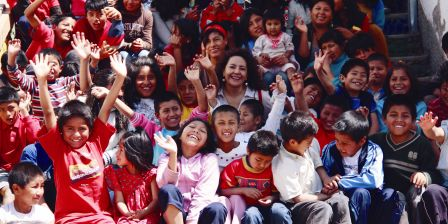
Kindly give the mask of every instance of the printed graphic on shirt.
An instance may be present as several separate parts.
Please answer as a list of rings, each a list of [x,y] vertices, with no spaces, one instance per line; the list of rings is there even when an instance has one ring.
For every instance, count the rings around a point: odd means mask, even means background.
[[[100,175],[100,168],[99,164],[97,160],[93,160],[88,164],[80,164],[70,165],[69,168],[69,172],[70,178],[73,183],[83,179],[92,178],[96,177]]]
[[[266,190],[270,190],[271,186],[270,179],[253,179],[240,176],[236,176],[235,178],[237,179],[239,188],[240,187],[246,187],[255,188],[261,191],[262,192]]]
[[[416,161],[417,157],[418,157],[418,153],[417,152],[409,151],[408,156],[409,160]]]

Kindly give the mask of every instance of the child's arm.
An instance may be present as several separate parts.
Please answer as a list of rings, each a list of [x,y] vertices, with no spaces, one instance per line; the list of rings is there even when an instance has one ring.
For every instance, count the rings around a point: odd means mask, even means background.
[[[215,69],[208,56],[209,55],[202,56],[204,55],[196,55],[194,59],[194,62],[198,62],[202,69],[204,69],[206,73],[208,76],[210,83],[211,84],[215,85],[217,89],[219,89],[220,85],[217,74],[216,75]]]
[[[329,63],[329,59],[328,61],[329,56],[327,52],[323,53],[320,49],[318,54],[316,51],[315,55],[314,68],[316,72],[318,78],[321,82],[324,88],[328,95],[330,95],[334,94],[335,90],[336,90],[334,84],[333,86],[332,80],[334,77],[332,73],[331,75],[331,70],[327,69],[324,69],[324,66]]]
[[[159,66],[162,67],[169,66],[169,71],[167,83],[167,91],[174,92],[172,93],[177,93],[177,80],[176,61],[174,57],[166,52],[162,52],[164,53],[161,55],[156,55],[155,58],[156,59]]]
[[[159,146],[165,150],[168,155],[168,161],[165,162],[162,155],[162,159],[159,159],[159,164],[158,164],[156,180],[159,187],[163,187],[166,184],[177,184],[177,182],[179,177],[179,173],[177,167],[177,150],[178,150],[176,142],[172,138],[170,135],[165,138],[160,132],[153,135],[156,142]]]
[[[299,45],[298,52],[299,55],[304,58],[308,58],[310,53],[310,48],[308,45],[308,27],[300,16],[297,16],[294,21],[294,25],[297,30],[299,31],[300,39]]]
[[[7,63],[8,75],[9,76],[11,80],[18,83],[21,88],[25,91],[31,91],[35,89],[36,88],[36,84],[33,76],[28,76],[18,69],[16,62],[16,58],[21,48],[21,41],[18,39],[14,39],[9,41],[8,42],[8,59]]]
[[[188,80],[190,80],[195,88],[198,103],[198,107],[200,112],[205,112],[205,114],[208,110],[208,107],[207,98],[205,94],[205,91],[203,87],[199,75],[200,77],[200,70],[198,66],[193,65],[185,69],[185,76],[186,76]]]
[[[245,187],[231,187],[233,188],[221,189],[221,194],[224,196],[239,195],[243,195],[249,198],[256,199],[260,199],[262,195],[262,194],[259,190],[255,188]]]
[[[284,81],[279,74],[276,77],[276,90],[274,90],[274,93],[278,92],[278,94],[277,94],[273,94],[274,100],[274,102],[265,124],[261,129],[266,130],[268,130],[274,133],[276,133],[280,126],[280,122],[284,108],[286,97],[286,93],[287,89],[286,85]]]
[[[184,68],[184,64],[182,58],[182,52],[181,45],[180,40],[181,42],[181,37],[173,33],[170,37],[169,40],[171,45],[173,49],[173,55],[171,55],[175,58],[176,64],[176,70],[180,71]]]
[[[32,27],[34,28],[38,27],[41,21],[40,20],[35,14],[36,11],[45,0],[36,0],[32,2],[31,3],[26,9],[25,8],[24,14]]]
[[[309,109],[307,104],[305,101],[304,95],[303,94],[304,84],[302,75],[298,73],[296,73],[290,78],[290,82],[295,96],[296,110],[305,112],[309,112]]]
[[[115,190],[117,191],[114,191],[115,196],[115,200],[116,206],[119,212],[123,215],[127,217],[131,216],[135,214],[134,212],[130,212],[128,208],[124,199],[124,197],[122,191]]]
[[[30,61],[31,66],[32,66],[36,76],[38,82],[39,90],[39,95],[42,108],[43,109],[44,119],[47,130],[50,130],[56,127],[56,116],[52,106],[50,94],[48,88],[47,78],[50,72],[50,66],[48,60],[48,56],[44,56],[43,54],[37,54],[35,61],[37,62]]]
[[[133,219],[136,219],[141,220],[148,215],[154,212],[157,207],[158,207],[158,196],[159,190],[155,179],[154,178],[151,182],[151,189],[152,201],[143,209],[135,211],[134,215],[133,215],[129,218]]]
[[[108,95],[106,97],[100,110],[98,117],[103,123],[107,123],[108,118],[110,114],[110,111],[113,106],[115,101],[117,98],[127,74],[126,65],[125,66],[125,61],[119,54],[115,54],[115,55],[110,56],[111,66],[115,73],[116,73],[116,77],[114,82],[110,90]]]
[[[443,128],[435,126],[438,120],[437,116],[433,118],[433,113],[431,112],[424,112],[426,113],[422,116],[421,116],[419,121],[417,121],[417,122],[421,128],[427,138],[437,141],[438,144],[442,144],[444,142],[445,138],[445,133],[443,129]]]
[[[217,89],[215,85],[211,84],[210,84],[206,86],[204,90],[205,90],[205,94],[209,105],[211,108],[216,108],[218,106],[218,102],[216,96],[217,98]]]
[[[112,46],[116,46],[120,45],[120,44],[124,38],[125,34],[124,33],[124,26],[122,22],[122,16],[120,12],[116,9],[113,7],[105,7],[104,9],[107,19],[111,21],[111,25],[106,38],[105,40],[108,44]]]
[[[83,92],[87,90],[93,84],[90,73],[89,68],[89,61],[91,53],[91,46],[90,42],[86,39],[85,40],[85,35],[82,31],[81,33],[77,32],[76,34],[73,34],[73,40],[71,43],[72,46],[75,51],[80,58],[80,75],[79,73],[80,90]]]

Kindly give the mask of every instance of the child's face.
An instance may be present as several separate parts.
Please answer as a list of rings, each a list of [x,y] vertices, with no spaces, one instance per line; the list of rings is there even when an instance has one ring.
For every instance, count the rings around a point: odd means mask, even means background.
[[[149,66],[143,66],[140,70],[140,71],[136,78],[135,83],[138,94],[143,98],[149,98],[154,93],[156,86],[157,82],[155,74],[152,72]]]
[[[87,12],[86,17],[90,26],[92,27],[92,29],[96,31],[104,29],[105,24],[107,19],[105,13],[102,11],[104,10],[91,10]]]
[[[238,115],[234,113],[230,112],[220,112],[215,115],[215,118],[213,126],[216,134],[219,141],[227,143],[234,141],[239,126],[237,118]]]
[[[380,61],[375,60],[368,62],[370,71],[369,76],[369,80],[373,83],[378,86],[382,86],[386,77],[387,73],[387,69],[386,65],[382,62]]]
[[[175,100],[171,100],[169,101],[160,103],[160,108],[157,114],[158,118],[163,126],[168,129],[171,130],[176,130],[179,128],[179,124],[181,119],[182,111],[181,107],[177,101]]]
[[[48,77],[47,76],[47,81],[53,81],[58,78],[61,71],[62,71],[62,67],[58,60],[56,56],[52,55],[48,55],[48,60],[51,70],[50,68],[50,73]]]
[[[225,67],[224,73],[224,77],[226,85],[229,85],[233,87],[239,87],[243,86],[247,79],[247,64],[243,57],[237,56],[232,56],[228,61]]]
[[[141,4],[141,0],[123,0],[123,4],[126,10],[132,12],[133,12],[140,8]]]
[[[321,1],[314,5],[314,6],[311,10],[311,19],[314,24],[319,25],[327,25],[331,22],[332,18],[332,11],[330,5],[329,6],[327,2]]]
[[[44,193],[44,177],[39,175],[38,175],[22,188],[16,184],[13,184],[13,187],[15,199],[21,201],[24,205],[31,206],[38,204],[42,197]]]
[[[188,106],[192,106],[197,104],[197,97],[195,88],[191,81],[187,80],[183,80],[179,82],[177,86],[178,88],[178,92],[180,96],[180,98],[183,104]]]
[[[340,107],[330,104],[324,104],[324,105],[321,110],[320,115],[320,120],[323,126],[323,129],[327,131],[331,131],[332,129],[332,127],[336,121],[340,116],[343,112],[343,111]]]
[[[270,19],[266,21],[265,25],[266,33],[270,36],[274,37],[278,36],[281,32],[282,26],[281,21],[276,19]]]
[[[355,66],[348,72],[346,76],[340,75],[340,80],[344,87],[347,91],[358,92],[362,91],[368,80],[368,74],[366,70],[363,67],[359,66]]]
[[[263,21],[261,16],[254,14],[250,16],[249,23],[248,31],[250,36],[254,39],[255,39],[264,34]]]
[[[248,132],[255,131],[258,129],[257,128],[261,122],[262,117],[255,117],[253,113],[251,111],[249,107],[245,105],[241,105],[240,108],[239,113],[240,111],[240,131],[243,132]]]
[[[225,50],[227,44],[227,40],[218,32],[213,32],[208,36],[208,40],[205,47],[206,49],[207,54],[211,57],[209,58],[218,58],[222,56]]]
[[[187,153],[190,154],[196,154],[205,144],[207,140],[207,129],[204,123],[200,121],[194,121],[190,123],[183,129],[182,135],[181,133],[180,139],[183,145],[185,144],[185,145],[189,146],[188,148],[182,147],[182,150],[191,150],[193,151]]]
[[[130,164],[126,157],[124,145],[124,141],[122,138],[119,143],[119,148],[116,154],[117,165],[122,166],[120,167],[126,166]]]
[[[0,117],[2,122],[9,126],[12,126],[16,120],[17,117],[19,113],[19,107],[17,103],[15,102],[5,102],[0,104]]]
[[[445,82],[441,84],[440,89],[440,96],[443,102],[447,105],[448,105],[448,82]]]
[[[309,136],[301,141],[302,142],[297,142],[297,141],[292,139],[288,141],[288,143],[290,147],[288,147],[288,151],[290,152],[298,155],[303,156],[306,151],[308,150],[312,143],[313,138],[314,138],[313,136]]]
[[[273,156],[264,155],[260,153],[256,152],[249,153],[248,151],[248,158],[249,166],[253,168],[256,172],[261,172],[263,171],[270,166],[273,158]]]
[[[321,102],[323,94],[323,91],[318,85],[312,84],[305,86],[303,92],[305,98],[306,104],[307,102],[308,107],[313,108],[317,106]]]
[[[368,57],[374,53],[376,52],[371,48],[366,49],[368,50],[362,49],[360,49],[356,50],[355,54],[355,58],[361,59],[362,60],[367,60]]]
[[[404,94],[408,93],[411,87],[411,82],[409,76],[406,74],[404,70],[400,69],[396,70],[393,70],[393,72],[390,79],[389,86],[390,89],[393,94]]]
[[[328,52],[328,54],[331,60],[334,61],[339,58],[342,54],[343,52],[343,48],[339,45],[333,41],[330,41],[322,44],[322,49],[324,52]]]
[[[69,17],[67,17],[61,21],[55,26],[53,26],[53,29],[55,33],[55,37],[62,41],[67,42],[71,40],[72,32],[73,32],[73,28],[76,22],[73,18]]]
[[[384,121],[390,133],[395,136],[406,136],[409,132],[409,131],[412,127],[414,122],[410,111],[406,106],[402,105],[395,105],[390,107],[389,111],[386,115],[386,117]]]
[[[90,133],[89,127],[84,119],[80,117],[73,117],[69,119],[68,119],[66,123],[63,126],[62,130],[63,140],[71,147],[75,149],[82,147],[85,144],[89,137]]]
[[[338,132],[335,132],[335,134],[336,146],[342,157],[351,157],[355,155],[362,146],[363,146],[366,141],[366,137],[364,137],[358,142],[354,141],[349,135]]]

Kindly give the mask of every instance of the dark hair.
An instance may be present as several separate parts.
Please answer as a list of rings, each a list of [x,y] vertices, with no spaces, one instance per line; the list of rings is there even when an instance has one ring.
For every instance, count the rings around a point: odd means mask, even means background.
[[[351,109],[351,105],[349,101],[348,101],[346,97],[339,95],[330,95],[326,97],[323,102],[322,105],[329,105],[336,106],[342,109],[343,113],[344,112]]]
[[[156,113],[160,113],[160,105],[165,102],[167,102],[173,100],[177,102],[182,109],[182,104],[179,98],[175,93],[168,91],[154,99],[154,105],[155,111]]]
[[[85,8],[86,14],[89,11],[99,11],[105,8],[106,7],[110,6],[107,0],[86,0],[85,4]]]
[[[76,21],[76,20],[73,16],[73,15],[69,13],[69,14],[64,13],[64,14],[59,15],[55,15],[51,17],[51,21],[52,25],[56,25],[54,26],[60,25],[58,24],[68,18],[71,18]]]
[[[387,69],[389,62],[389,60],[384,54],[380,53],[374,53],[370,55],[367,59],[367,61],[368,63],[372,61],[379,61],[384,64],[384,65]]]
[[[263,17],[263,14],[256,8],[250,8],[246,10],[245,10],[241,16],[240,16],[241,40],[243,44],[245,44],[250,40],[252,39],[250,35],[248,30],[251,16],[253,15],[257,15],[261,17]]]
[[[209,44],[209,39],[210,34],[215,33],[217,33],[222,36],[225,41],[227,38],[226,30],[222,24],[217,22],[213,22],[211,23],[206,25],[201,34],[201,41],[204,46],[207,46],[208,42]]]
[[[135,82],[137,77],[139,74],[142,67],[147,66],[150,68],[150,72],[154,73],[156,79],[156,83],[155,90],[151,96],[152,100],[165,93],[165,87],[163,79],[162,74],[159,67],[156,63],[154,59],[149,57],[139,57],[131,61],[128,68],[128,78],[124,90],[124,100],[133,110],[140,101],[141,96],[138,94]]]
[[[41,169],[36,165],[31,162],[26,161],[28,162],[21,162],[15,165],[9,173],[8,180],[9,186],[12,192],[13,193],[14,193],[13,186],[15,184],[19,186],[21,188],[23,188],[28,184],[35,178],[39,176],[44,177],[44,175]]]
[[[367,74],[367,79],[368,81],[369,71],[370,73],[369,65],[364,60],[356,58],[351,58],[345,62],[341,69],[341,76],[342,74],[345,78],[349,72],[355,67],[358,66],[364,68]]]
[[[263,15],[263,26],[265,29],[266,31],[266,21],[269,20],[279,20],[282,28],[285,23],[284,20],[283,12],[279,9],[275,8],[271,9],[267,9]]]
[[[18,104],[20,103],[20,98],[17,91],[11,87],[7,86],[2,86],[4,87],[0,87],[0,104],[5,103],[14,102]]]
[[[200,47],[200,37],[199,28],[196,22],[192,20],[182,18],[175,21],[174,24],[178,29],[180,33],[184,38],[188,38],[191,42],[182,44],[181,49],[182,55],[182,59],[184,63],[189,61],[193,59],[193,58],[197,52],[199,47]]]
[[[188,0],[153,0],[151,4],[151,7],[155,8],[159,13],[161,18],[165,21],[170,19],[174,17],[176,15],[180,15],[181,13],[181,9],[187,7],[189,2]]]
[[[343,134],[345,134],[351,137],[355,142],[359,142],[362,138],[368,136],[369,130],[369,122],[367,118],[359,112],[353,111],[352,109],[341,114],[339,118],[332,127],[335,132],[339,132]]]
[[[407,94],[417,103],[419,99],[419,94],[418,83],[416,79],[410,72],[408,65],[401,61],[398,62],[393,64],[391,73],[390,71],[386,77],[384,85],[385,96],[389,96],[393,94],[390,88],[390,81],[393,74],[393,71],[398,70],[403,70],[406,75],[407,75],[410,81],[411,86],[409,91]]]
[[[254,117],[259,117],[263,118],[264,114],[264,107],[262,103],[258,100],[254,99],[246,99],[241,105],[241,106],[245,105],[244,106],[248,107],[249,111],[253,114]]]
[[[447,52],[448,50],[448,32],[447,32],[443,35],[442,40],[442,48],[444,52]]]
[[[226,113],[224,112],[234,113],[236,115],[238,124],[240,123],[239,111],[237,109],[230,105],[221,105],[214,110],[212,114],[211,124],[214,125],[215,120],[218,113]]]
[[[370,49],[374,49],[375,45],[374,41],[372,37],[369,33],[365,32],[357,32],[352,38],[347,41],[345,48],[347,54],[350,58],[354,58],[358,50],[362,50],[366,51]]]
[[[310,77],[304,80],[304,87],[311,85],[315,85],[321,89],[322,94],[321,101],[327,96],[327,93],[320,80],[316,77]],[[321,102],[319,102],[318,104],[319,106]]]
[[[278,140],[275,134],[270,131],[264,130],[259,130],[252,134],[248,142],[247,148],[249,152],[249,157],[251,153],[259,153],[266,156],[274,156],[278,154],[279,148]]]
[[[153,159],[153,147],[150,139],[147,134],[145,130],[141,128],[138,128],[134,131],[126,132],[122,137],[126,159],[132,164],[133,164],[138,171],[141,172],[147,171],[153,167],[152,163]]]
[[[173,138],[175,141],[178,147],[178,157],[180,157],[183,155],[181,146],[182,146],[180,138],[185,128],[186,127],[191,123],[195,121],[198,121],[204,124],[206,128],[207,132],[207,139],[204,145],[199,151],[198,153],[200,153],[204,155],[210,153],[214,153],[216,150],[217,146],[216,144],[214,135],[209,123],[199,118],[193,118],[188,120],[181,126],[181,127],[178,132]]]
[[[342,0],[343,7],[339,11],[335,12],[333,19],[333,24],[337,27],[339,26],[351,29],[354,26],[358,26],[356,27],[362,28],[362,23],[364,20],[366,16],[366,14],[359,10],[358,6],[356,2],[352,0]],[[342,14],[345,19],[342,19]]]
[[[90,131],[94,130],[93,129],[93,117],[92,112],[89,106],[86,104],[78,100],[73,100],[69,101],[59,110],[57,124],[60,131],[62,131],[64,126],[68,120],[72,118],[77,117],[84,119],[88,126]]]
[[[225,83],[223,81],[224,76],[223,74],[228,62],[232,57],[237,56],[242,57],[246,63],[247,69],[247,80],[246,80],[248,88],[255,90],[260,90],[264,89],[263,83],[258,73],[258,69],[256,60],[254,58],[247,50],[243,49],[237,49],[229,52],[219,61],[215,69],[219,79],[221,82],[221,86],[224,86]]]
[[[446,61],[442,63],[442,64],[439,68],[438,72],[438,76],[439,76],[441,81],[439,85],[440,88],[442,84],[446,82],[448,82],[448,61]]]
[[[312,9],[317,3],[322,2],[323,2],[330,6],[330,8],[332,12],[333,15],[334,13],[334,0],[313,0],[312,2],[311,0],[310,6],[310,10],[312,10]]]
[[[20,50],[16,58],[16,63],[20,69],[26,68],[28,66],[28,62],[29,62],[27,57],[26,56],[25,52],[22,50]],[[2,54],[1,59],[1,68],[2,70],[6,70],[7,66],[8,57],[7,52],[6,52]]]
[[[57,60],[60,66],[62,66],[63,65],[62,60],[62,58],[60,54],[56,49],[52,48],[44,48],[46,49],[42,49],[39,53],[39,54],[43,54],[45,56],[54,56]]]
[[[416,121],[416,106],[414,102],[410,99],[408,95],[404,94],[393,94],[385,99],[384,105],[382,111],[382,117],[385,119],[392,106],[404,106],[408,108],[411,114],[412,120]]]
[[[331,42],[332,41],[341,47],[341,49],[344,49],[345,44],[345,40],[343,36],[340,32],[336,30],[330,29],[330,30],[323,34],[321,38],[318,40],[318,44],[319,48],[322,48],[322,45],[325,43]]]
[[[280,130],[283,141],[295,140],[299,143],[305,139],[316,134],[318,130],[318,126],[311,116],[307,113],[300,111],[295,111],[290,113],[285,117],[281,121],[280,126]]]

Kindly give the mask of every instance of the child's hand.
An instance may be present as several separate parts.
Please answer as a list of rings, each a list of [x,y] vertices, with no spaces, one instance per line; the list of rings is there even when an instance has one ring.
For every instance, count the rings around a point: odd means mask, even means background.
[[[285,93],[286,93],[287,89],[285,81],[284,81],[280,75],[276,75],[276,81],[270,85],[270,91],[278,90],[278,94]]]
[[[198,6],[194,6],[192,10],[186,14],[185,18],[188,19],[192,20],[197,22],[199,19],[199,17]]]
[[[303,91],[304,87],[303,75],[300,73],[294,73],[290,78],[290,83],[292,87],[293,91],[295,94],[304,92]]]
[[[314,70],[315,70],[317,74],[321,73],[324,66],[325,62],[329,57],[328,52],[325,52],[325,54],[322,50],[318,50],[320,51],[315,53]]]
[[[427,184],[427,179],[425,175],[421,172],[416,172],[411,175],[410,182],[415,185],[416,188],[421,188],[422,186]]]
[[[272,64],[276,65],[277,66],[282,66],[289,62],[289,59],[283,54],[281,55],[276,56],[271,59]]]
[[[368,108],[364,106],[362,106],[360,107],[357,109],[356,108],[356,112],[361,113],[359,114],[363,115],[367,120],[370,112]]]
[[[138,38],[132,42],[131,45],[131,50],[134,52],[138,52],[142,50],[143,48],[143,40],[140,38]]]
[[[170,136],[164,137],[161,132],[159,132],[154,134],[154,138],[157,144],[167,152],[168,154],[177,153],[177,145],[173,138]]]
[[[155,57],[156,60],[158,65],[161,67],[170,66],[175,66],[176,64],[174,57],[170,54],[164,51],[162,55],[157,54]]]
[[[108,20],[121,20],[122,18],[121,14],[118,10],[113,7],[105,7],[103,10]]]
[[[77,98],[81,93],[80,91],[76,91],[75,87],[75,83],[73,80],[66,88],[66,96],[67,102],[73,100],[77,99]]]
[[[20,99],[19,106],[20,111],[21,111],[25,114],[27,114],[29,112],[31,104],[31,94],[29,92],[25,92],[26,95],[24,99],[22,98]]]
[[[216,99],[217,91],[216,86],[212,84],[207,85],[204,89],[206,94],[206,96],[208,101],[214,100]]]
[[[144,210],[136,210],[132,215],[128,216],[130,220],[131,219],[136,220],[140,220],[144,218],[145,214],[146,215]]]
[[[101,44],[100,54],[100,58],[103,59],[108,57],[116,53],[117,51],[118,50],[114,47],[110,46],[107,42],[108,41],[103,41],[102,46]]]
[[[337,189],[338,189],[338,182],[340,181],[341,177],[340,175],[337,175],[333,176],[325,180],[324,181],[324,187],[330,190]]]
[[[259,190],[255,188],[251,188],[247,187],[248,188],[242,188],[241,190],[243,195],[245,195],[247,197],[254,199],[259,199],[262,195],[262,194]]]
[[[127,73],[127,70],[124,58],[119,54],[115,54],[111,56],[110,57],[110,64],[115,73],[119,76],[126,77]]]
[[[194,62],[200,63],[198,64],[204,69],[208,70],[212,68],[213,66],[210,60],[207,56],[203,56],[202,54],[199,54],[194,57]]]
[[[40,81],[47,80],[47,78],[50,72],[51,68],[48,61],[48,55],[39,54],[35,56],[35,61],[34,63],[31,59],[30,61],[30,64],[32,67],[36,76],[37,80]]]
[[[199,80],[200,72],[200,71],[199,67],[194,64],[193,65],[186,68],[184,72],[188,80],[193,81]]]
[[[301,18],[303,17],[297,16],[294,21],[294,25],[297,29],[299,31],[302,33],[306,33],[308,32],[308,28],[303,19]]]
[[[268,54],[264,53],[261,53],[259,56],[259,61],[258,59],[259,64],[266,68],[272,67],[271,66],[271,60]]]
[[[95,87],[92,87],[91,93],[95,98],[100,99],[104,99],[107,95],[109,92],[109,90],[107,88],[98,86],[93,86]]]
[[[259,204],[266,207],[272,205],[272,204],[274,200],[273,196],[265,196],[267,197],[260,198],[258,201]]]
[[[433,113],[431,112],[424,112],[426,113],[422,116],[420,116],[420,120],[416,122],[418,123],[418,124],[422,129],[424,131],[426,131],[432,129],[436,124],[438,120],[438,118],[437,116],[433,118]]]
[[[85,36],[84,32],[78,32],[75,34],[73,34],[73,41],[71,41],[71,45],[76,52],[78,56],[79,56],[81,60],[88,60],[91,54],[91,46],[90,42],[86,39],[85,40]]]
[[[9,41],[8,42],[8,57],[13,57],[15,58],[17,56],[21,49],[21,41],[18,39],[14,39]]]
[[[100,47],[96,44],[91,44],[91,51],[90,55],[92,59],[92,60],[96,60],[99,61],[100,59],[100,51],[101,51]]]

